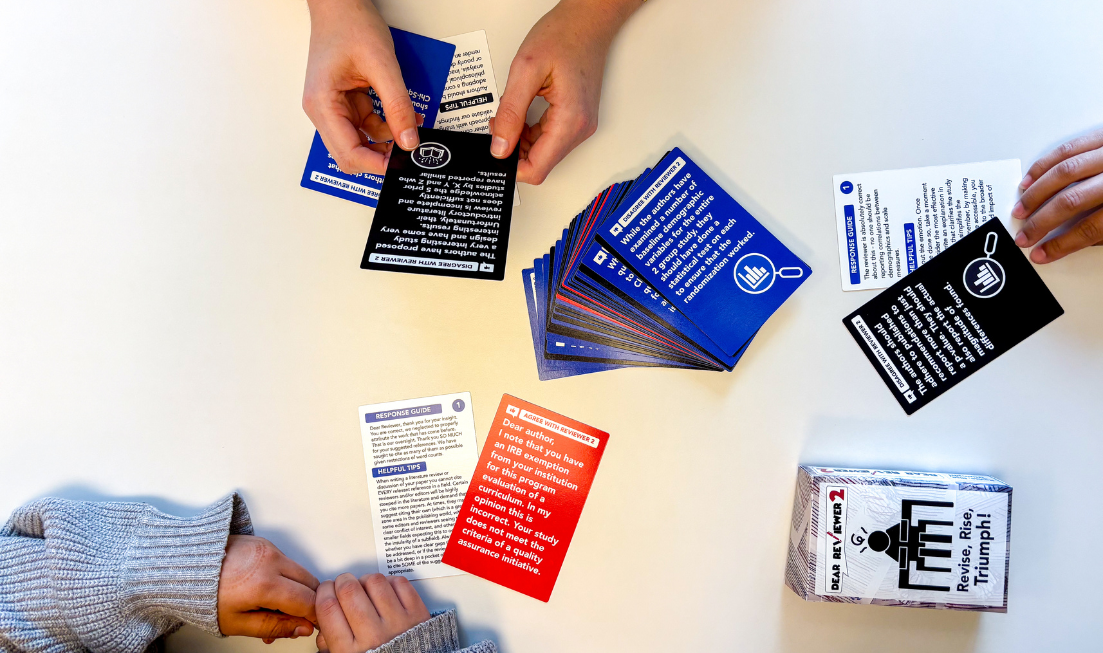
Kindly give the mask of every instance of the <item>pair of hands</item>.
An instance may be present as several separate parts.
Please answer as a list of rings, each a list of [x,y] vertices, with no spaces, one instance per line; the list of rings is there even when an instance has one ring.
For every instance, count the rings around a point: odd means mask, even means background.
[[[511,65],[505,92],[491,124],[493,155],[503,159],[519,146],[518,181],[540,184],[555,165],[596,130],[605,59],[614,35],[643,0],[561,0],[528,34]],[[394,53],[389,30],[370,0],[309,0],[312,31],[303,106],[340,168],[348,173],[384,173],[392,139],[407,151],[417,147],[419,119],[409,99]],[[1023,194],[1011,217],[1026,221],[1015,242],[1021,247],[1033,247],[1059,225],[1087,215],[1068,231],[1031,251],[1034,263],[1049,263],[1087,246],[1103,243],[1103,134],[1102,130],[1066,143],[1035,163],[1022,181]],[[535,125],[525,124],[528,109],[536,95],[545,98],[550,105]],[[386,123],[374,113],[366,90],[370,87],[379,95],[387,118]]]
[[[268,643],[280,638],[295,638],[312,634],[316,623],[322,632],[316,637],[319,651],[337,653],[359,653],[379,646],[430,618],[428,610],[408,580],[402,577],[388,578],[379,573],[357,578],[349,574],[341,574],[336,580],[321,583],[299,564],[288,558],[274,545],[264,538],[242,535],[230,535],[228,541],[219,582],[217,611],[220,630],[227,636],[239,635],[261,638]]]
[[[606,56],[614,35],[643,0],[562,0],[531,29],[513,61],[496,116],[491,120],[492,155],[504,159],[520,146],[517,181],[534,184],[542,183],[555,165],[595,131]],[[406,151],[417,147],[419,117],[414,111],[398,65],[388,27],[369,0],[308,0],[311,16],[311,34],[303,106],[339,167],[345,172],[384,174],[392,140]],[[550,103],[538,123],[530,126],[525,123],[528,110],[536,95]],[[372,103],[366,92],[370,86],[381,100],[386,122],[372,111]]]

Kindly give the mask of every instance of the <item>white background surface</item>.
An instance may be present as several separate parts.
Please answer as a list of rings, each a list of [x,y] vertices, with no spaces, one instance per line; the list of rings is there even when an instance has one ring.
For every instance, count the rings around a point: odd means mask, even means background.
[[[1067,314],[914,416],[905,417],[839,321],[873,294],[841,292],[830,181],[834,173],[1020,157],[1025,164],[1068,137],[1102,122],[1103,4],[1096,2],[952,2],[652,0],[619,36],[608,64],[599,131],[537,188],[525,187],[515,216],[506,281],[499,283],[360,271],[358,265],[373,214],[366,208],[298,187],[313,129],[299,107],[309,27],[302,1],[1,2],[0,17],[0,514],[43,494],[98,498],[139,497],[186,514],[236,488],[248,499],[258,529],[321,577],[374,571],[373,545],[357,413],[360,404],[470,390],[480,442],[505,391],[611,432],[611,439],[552,600],[546,605],[468,575],[418,584],[431,608],[457,607],[468,638],[494,637],[503,651],[990,651],[1091,650],[1100,638],[1100,388],[1103,384],[1103,247],[1039,269]],[[680,146],[814,268],[813,276],[767,324],[733,374],[629,370],[538,383],[519,274],[605,184],[634,176],[672,145]],[[1015,486],[1009,614],[995,615],[803,603],[782,585],[795,470],[799,462],[995,474]],[[500,87],[526,30],[552,2],[388,1],[381,8],[391,24],[436,38],[486,28]],[[217,641],[187,628],[170,641],[173,651],[312,650],[310,642]]]

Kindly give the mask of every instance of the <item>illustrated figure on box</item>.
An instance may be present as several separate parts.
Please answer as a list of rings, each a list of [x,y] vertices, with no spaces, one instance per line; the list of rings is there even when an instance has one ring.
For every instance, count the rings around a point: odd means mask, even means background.
[[[917,571],[941,572],[949,573],[952,569],[945,567],[928,566],[927,558],[950,558],[952,553],[951,549],[935,548],[929,545],[936,544],[952,544],[952,535],[926,532],[930,526],[954,526],[952,521],[927,520],[921,519],[916,524],[912,524],[912,509],[916,506],[944,508],[953,508],[954,504],[949,502],[914,500],[902,500],[901,505],[901,518],[899,523],[883,531],[879,530],[869,534],[866,544],[874,551],[883,552],[899,563],[899,577],[898,588],[905,589],[940,591],[950,591],[950,586],[914,584],[910,580],[910,563],[915,562]]]

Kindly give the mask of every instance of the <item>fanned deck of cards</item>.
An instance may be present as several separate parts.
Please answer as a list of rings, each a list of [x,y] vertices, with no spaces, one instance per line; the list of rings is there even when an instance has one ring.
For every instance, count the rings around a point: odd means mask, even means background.
[[[730,372],[762,325],[808,277],[812,270],[773,235],[677,147],[634,180],[617,183],[602,191],[570,224],[552,250],[522,272],[539,375],[544,380],[632,366],[666,367]]]

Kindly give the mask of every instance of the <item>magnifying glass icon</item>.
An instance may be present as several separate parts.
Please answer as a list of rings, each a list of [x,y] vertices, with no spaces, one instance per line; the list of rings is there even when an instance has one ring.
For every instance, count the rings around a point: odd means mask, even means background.
[[[771,259],[763,254],[751,253],[743,256],[736,262],[733,274],[737,285],[744,291],[750,294],[760,294],[766,292],[773,284],[776,278],[796,279],[803,277],[803,269],[799,267],[788,267],[776,268]]]

